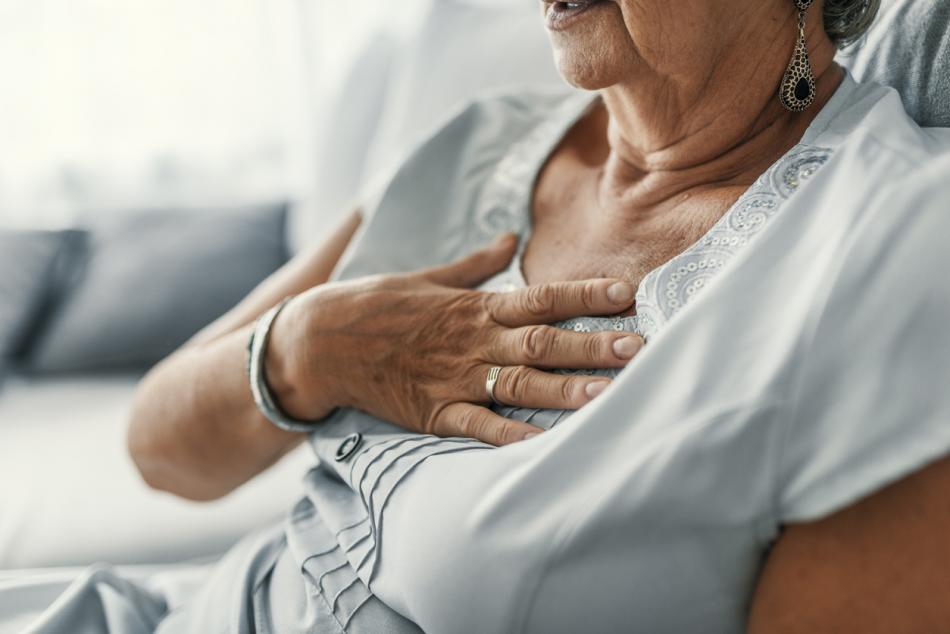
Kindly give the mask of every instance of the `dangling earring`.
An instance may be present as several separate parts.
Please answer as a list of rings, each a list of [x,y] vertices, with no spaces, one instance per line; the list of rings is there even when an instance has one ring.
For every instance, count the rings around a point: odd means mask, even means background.
[[[805,31],[806,11],[813,0],[793,0],[799,11],[798,18],[799,36],[791,59],[784,75],[780,91],[780,99],[783,106],[788,110],[794,112],[800,112],[806,109],[813,103],[816,93],[816,84],[806,45]]]

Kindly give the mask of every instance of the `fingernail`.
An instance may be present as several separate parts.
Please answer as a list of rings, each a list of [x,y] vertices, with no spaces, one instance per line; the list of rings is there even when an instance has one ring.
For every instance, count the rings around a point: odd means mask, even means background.
[[[614,341],[612,348],[617,357],[624,359],[630,359],[638,352],[641,346],[640,340],[637,337],[627,336]]]
[[[592,382],[587,384],[585,391],[587,395],[591,400],[603,392],[605,388],[609,385],[609,381],[598,381],[596,382]]]
[[[528,440],[541,434],[539,433],[541,432],[528,432],[523,436],[523,440]]]
[[[633,300],[634,296],[634,289],[631,284],[624,282],[617,282],[608,287],[607,292],[608,299],[615,304],[627,304]]]

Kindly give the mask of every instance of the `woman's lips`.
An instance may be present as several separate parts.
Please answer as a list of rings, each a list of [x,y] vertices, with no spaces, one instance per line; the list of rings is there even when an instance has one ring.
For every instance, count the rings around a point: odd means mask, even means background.
[[[544,0],[546,5],[545,19],[547,28],[551,30],[562,30],[566,29],[590,9],[595,6],[603,3],[606,0],[590,0],[556,1]]]

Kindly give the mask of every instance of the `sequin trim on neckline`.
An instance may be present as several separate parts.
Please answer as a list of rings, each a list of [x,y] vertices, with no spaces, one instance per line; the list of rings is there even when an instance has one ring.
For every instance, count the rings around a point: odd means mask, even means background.
[[[756,181],[703,237],[683,252],[647,274],[641,282],[636,297],[639,332],[649,341],[670,319],[693,299],[716,275],[738,253],[776,216],[786,200],[824,164],[833,152],[829,149],[799,145],[781,158]]]

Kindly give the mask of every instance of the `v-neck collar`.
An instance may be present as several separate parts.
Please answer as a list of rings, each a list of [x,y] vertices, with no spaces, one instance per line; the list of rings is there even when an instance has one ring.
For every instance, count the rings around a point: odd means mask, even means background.
[[[858,85],[846,70],[845,75],[836,91],[811,123],[798,143],[774,163],[737,200],[709,230],[681,253],[647,273],[640,282],[636,295],[637,315],[610,319],[614,322],[634,322],[632,329],[649,339],[704,286],[780,211],[786,200],[826,162],[833,150],[815,145]],[[493,235],[506,231],[515,231],[520,237],[518,249],[505,276],[510,285],[521,288],[528,285],[523,272],[523,255],[532,232],[531,214],[535,188],[542,167],[566,135],[601,97],[581,92],[565,100],[553,116],[542,122],[511,149],[497,166],[487,186],[477,215],[482,232]]]

